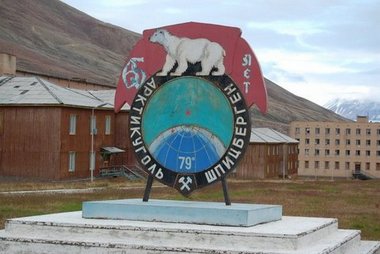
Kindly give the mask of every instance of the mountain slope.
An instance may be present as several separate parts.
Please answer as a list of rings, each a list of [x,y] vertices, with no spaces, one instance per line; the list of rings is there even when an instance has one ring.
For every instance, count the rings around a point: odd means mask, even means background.
[[[141,35],[97,20],[57,0],[0,0],[0,51],[9,52],[17,56],[17,69],[68,78],[77,77],[84,78],[91,82],[114,85],[126,56]]]
[[[99,21],[57,0],[0,0],[0,51],[13,53],[17,58],[18,69],[55,76],[70,78],[77,77],[86,79],[91,82],[108,85],[115,86],[119,74],[126,57],[140,35],[119,27]],[[254,107],[251,112],[254,127],[270,127],[287,134],[290,121],[297,120],[330,121],[344,120],[344,118],[309,101],[294,95],[269,80],[266,80],[269,100],[268,114],[263,115]]]
[[[295,95],[286,90],[269,80],[265,79],[268,95],[268,112],[266,115],[262,115],[256,108],[252,109],[251,114],[254,127],[260,127],[264,126],[273,128],[285,133],[288,131],[289,123],[293,121],[347,121],[349,120],[327,109],[301,97]]]
[[[360,100],[340,99],[336,99],[326,103],[325,107],[338,114],[342,116],[355,121],[358,115],[363,116],[367,116],[370,121],[376,122],[380,122],[380,103],[378,102],[367,100]]]

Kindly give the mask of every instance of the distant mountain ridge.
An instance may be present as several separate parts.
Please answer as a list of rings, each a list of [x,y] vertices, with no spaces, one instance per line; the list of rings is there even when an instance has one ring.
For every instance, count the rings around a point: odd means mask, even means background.
[[[113,25],[102,22],[57,0],[0,0],[0,51],[16,54],[18,69],[26,71],[35,72],[54,76],[70,78],[77,77],[88,81],[115,87],[123,65],[128,54],[141,35]],[[304,121],[344,121],[348,120],[331,111],[305,99],[294,95],[266,78],[268,97],[268,114],[262,115],[255,106],[251,110],[252,121],[253,127],[269,127],[287,134],[290,122],[295,120]]]
[[[368,116],[368,120],[374,122],[380,122],[380,103],[373,101],[369,100],[347,99],[336,99],[324,104],[326,108],[344,117],[352,120],[356,120],[357,116]]]

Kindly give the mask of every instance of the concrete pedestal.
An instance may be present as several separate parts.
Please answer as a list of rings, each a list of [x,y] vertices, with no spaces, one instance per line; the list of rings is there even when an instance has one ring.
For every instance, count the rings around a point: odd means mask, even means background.
[[[144,202],[140,199],[127,199],[123,200],[97,201],[83,202],[83,218],[94,219],[121,219],[141,221],[171,222],[178,223],[192,223],[206,225],[243,226],[253,226],[259,224],[280,220],[282,216],[282,206],[278,205],[263,205],[255,204],[233,203],[229,206],[224,205],[226,203],[216,202],[175,201],[173,200],[149,200],[149,202]]]
[[[129,220],[101,219],[84,219],[81,210],[79,212],[62,213],[13,219],[7,221],[5,230],[0,231],[0,252],[9,254],[18,253],[43,254],[53,253],[60,254],[69,253],[73,254],[80,253],[90,254],[105,253],[230,253],[291,254],[326,254],[330,253],[339,254],[380,254],[380,243],[373,241],[361,241],[359,230],[342,230],[338,228],[337,219],[323,218],[291,217],[284,216],[279,220],[253,226],[234,226],[204,225],[188,223],[156,222]]]

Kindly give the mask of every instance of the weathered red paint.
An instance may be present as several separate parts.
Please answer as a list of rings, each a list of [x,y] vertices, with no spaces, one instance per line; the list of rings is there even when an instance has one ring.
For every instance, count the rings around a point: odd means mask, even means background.
[[[267,94],[265,84],[259,64],[252,50],[247,43],[241,36],[241,32],[240,28],[192,22],[162,27],[178,37],[185,37],[193,39],[198,38],[205,38],[218,43],[223,47],[226,53],[224,60],[224,65],[226,69],[225,74],[230,75],[241,90],[249,107],[255,103],[264,114],[267,110]],[[143,70],[148,78],[161,69],[165,62],[166,53],[161,46],[149,41],[150,36],[157,30],[155,29],[144,30],[142,39],[140,39],[130,53],[127,63],[130,59],[143,57],[145,61],[137,63],[137,67]],[[138,89],[134,87],[127,88],[123,80],[121,72],[118,83],[115,98],[115,111],[118,112],[125,103],[131,104],[135,96]],[[243,59],[246,54],[251,54],[250,66],[243,66]],[[250,82],[249,90],[245,92],[246,86],[245,82]],[[248,75],[244,76],[244,72],[249,67]]]

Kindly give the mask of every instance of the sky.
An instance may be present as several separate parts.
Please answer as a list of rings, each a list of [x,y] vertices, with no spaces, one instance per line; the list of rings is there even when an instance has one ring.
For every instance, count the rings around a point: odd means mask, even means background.
[[[193,21],[238,27],[242,30],[242,37],[247,40],[257,57],[262,69],[264,76],[287,90],[322,106],[334,99],[352,99],[380,101],[380,0],[62,0],[67,4],[88,14],[102,21],[139,33],[145,30],[175,24]]]

